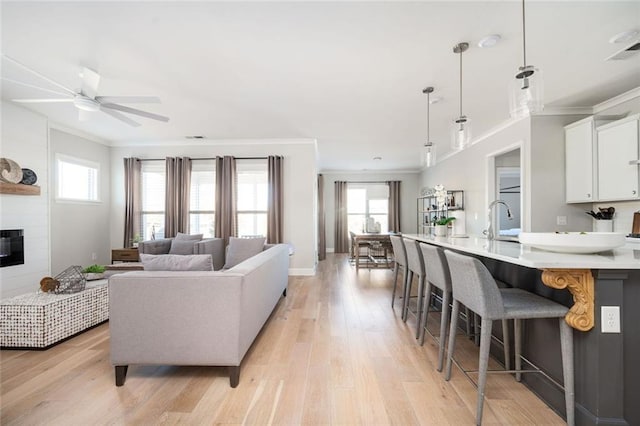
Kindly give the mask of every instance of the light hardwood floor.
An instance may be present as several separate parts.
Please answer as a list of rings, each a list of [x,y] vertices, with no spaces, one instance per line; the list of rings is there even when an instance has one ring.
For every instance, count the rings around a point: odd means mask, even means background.
[[[434,367],[437,360],[436,342],[428,336],[423,348],[414,339],[414,322],[402,323],[399,308],[390,308],[392,271],[361,269],[357,274],[344,255],[330,255],[320,265],[316,277],[291,277],[287,298],[282,300],[245,358],[238,388],[230,388],[226,367],[131,366],[124,387],[115,387],[113,369],[109,361],[109,331],[108,322],[44,351],[1,350],[1,423],[5,425],[179,424],[260,424],[411,425],[473,425],[477,392],[469,380],[455,368],[450,383]],[[483,425],[564,424],[561,418],[509,374],[489,375]],[[477,361],[477,348],[467,339],[461,338],[455,354],[468,369]],[[430,329],[437,330],[435,314]]]

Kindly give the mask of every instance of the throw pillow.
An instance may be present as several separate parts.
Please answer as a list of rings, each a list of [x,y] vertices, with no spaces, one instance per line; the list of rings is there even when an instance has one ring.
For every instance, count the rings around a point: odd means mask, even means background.
[[[230,237],[226,257],[226,261],[223,269],[228,269],[253,256],[254,256],[263,251],[266,238],[240,238]]]
[[[195,241],[191,240],[187,240],[183,241],[181,240],[173,239],[171,243],[169,254],[182,255],[189,255],[194,254],[194,245]]]
[[[164,255],[160,255],[140,254],[140,259],[143,265],[145,271],[212,271],[213,269],[212,257],[208,254],[196,255],[174,255],[170,254]]]
[[[186,234],[178,232],[174,239],[180,241],[198,241],[202,240],[203,236],[203,234]]]

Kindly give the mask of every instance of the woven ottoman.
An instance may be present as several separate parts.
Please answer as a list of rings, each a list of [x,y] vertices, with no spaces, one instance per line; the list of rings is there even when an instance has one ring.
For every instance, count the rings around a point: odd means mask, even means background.
[[[73,294],[29,293],[0,301],[0,347],[7,348],[44,348],[107,320],[109,316],[108,295],[108,280],[88,281],[85,290]]]

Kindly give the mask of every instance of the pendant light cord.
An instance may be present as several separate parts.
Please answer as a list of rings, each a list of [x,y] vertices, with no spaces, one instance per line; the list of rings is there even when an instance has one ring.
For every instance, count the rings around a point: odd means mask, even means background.
[[[522,36],[523,42],[523,67],[527,67],[526,54],[526,34],[525,13],[525,0],[522,0],[522,24],[523,38]]]
[[[430,143],[430,94],[431,93],[427,92],[427,145],[430,145],[431,141]]]
[[[460,99],[460,117],[462,117],[462,83],[462,54],[463,52],[461,48],[460,55],[460,83],[459,81],[460,93],[459,95]]]

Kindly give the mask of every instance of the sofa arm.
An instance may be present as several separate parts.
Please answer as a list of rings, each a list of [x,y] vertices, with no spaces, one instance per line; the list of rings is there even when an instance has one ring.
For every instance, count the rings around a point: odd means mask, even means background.
[[[139,243],[138,248],[139,254],[168,254],[170,250],[171,246],[172,238],[168,238],[166,239],[150,240]]]
[[[194,244],[194,254],[209,254],[212,256],[213,266],[214,270],[220,270],[224,266],[225,260],[225,255],[224,240],[220,238],[212,238],[208,239],[204,239]]]

